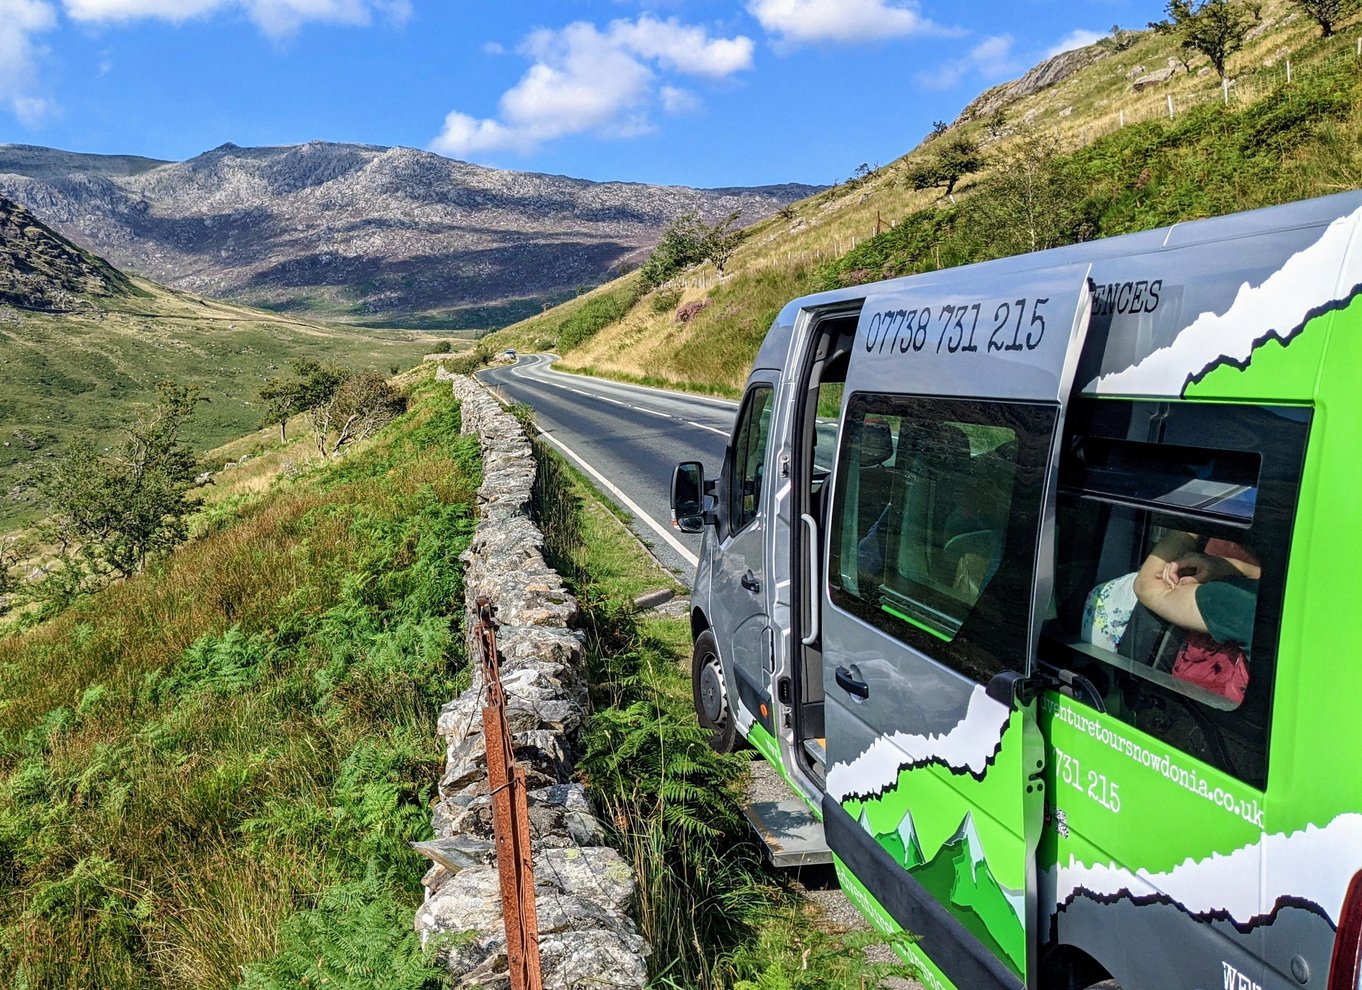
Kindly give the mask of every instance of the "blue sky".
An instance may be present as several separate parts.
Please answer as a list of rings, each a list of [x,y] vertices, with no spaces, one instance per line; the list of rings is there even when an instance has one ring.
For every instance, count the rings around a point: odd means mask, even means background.
[[[862,164],[886,163],[912,148],[936,119],[950,120],[983,88],[1014,77],[1052,52],[1088,42],[1117,25],[1137,28],[1162,14],[1158,0],[984,0],[967,4],[930,0],[592,0],[568,4],[502,0],[0,0],[0,143],[29,143],[87,152],[184,159],[228,141],[244,146],[292,144],[314,139],[411,146],[488,165],[585,177],[705,186],[841,181]]]

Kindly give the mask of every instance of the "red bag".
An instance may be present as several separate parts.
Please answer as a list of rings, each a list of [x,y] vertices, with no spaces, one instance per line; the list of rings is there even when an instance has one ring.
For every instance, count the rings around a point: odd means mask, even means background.
[[[1237,647],[1220,643],[1208,635],[1197,632],[1189,632],[1177,655],[1171,672],[1173,676],[1229,699],[1237,705],[1243,702],[1249,679],[1249,673],[1244,652]]]

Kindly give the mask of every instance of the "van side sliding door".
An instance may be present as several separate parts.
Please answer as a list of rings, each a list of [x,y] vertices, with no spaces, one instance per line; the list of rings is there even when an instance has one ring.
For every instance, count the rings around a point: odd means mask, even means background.
[[[980,989],[1036,985],[1035,852],[1042,826],[1044,753],[1029,676],[1051,586],[1057,441],[1091,307],[1087,265],[1027,274],[1025,282],[987,284],[976,269],[945,272],[889,285],[866,300],[859,321],[847,380],[822,586],[827,775],[823,824],[845,888],[870,913],[922,937],[916,948],[932,985]],[[873,465],[861,464],[859,437],[889,431],[894,454]]]
[[[770,435],[775,410],[778,371],[757,369],[751,377],[740,408],[718,488],[716,550],[712,559],[712,618],[717,642],[728,655],[723,659],[725,690],[739,729],[767,755],[775,753],[770,690],[770,671],[773,660],[769,616],[770,593],[765,550],[770,523],[766,509],[772,473],[769,462],[773,456]]]

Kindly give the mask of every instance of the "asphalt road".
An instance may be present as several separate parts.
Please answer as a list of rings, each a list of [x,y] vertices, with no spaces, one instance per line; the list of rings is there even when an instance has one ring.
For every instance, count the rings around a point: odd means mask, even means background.
[[[671,527],[670,488],[673,469],[681,460],[700,460],[710,478],[717,476],[738,406],[733,402],[555,372],[548,355],[528,355],[509,365],[478,372],[477,378],[509,401],[526,403],[535,410],[537,427],[579,469],[591,477],[597,486],[633,517],[632,528],[666,567],[687,585],[694,575],[700,535],[685,534]]]

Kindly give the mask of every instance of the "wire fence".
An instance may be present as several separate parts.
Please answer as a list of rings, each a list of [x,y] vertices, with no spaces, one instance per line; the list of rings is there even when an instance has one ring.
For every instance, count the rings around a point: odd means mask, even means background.
[[[1324,76],[1350,71],[1362,73],[1362,36],[1354,42],[1347,42],[1347,48],[1326,58],[1301,65],[1288,57],[1256,69],[1235,74],[1221,80],[1205,69],[1205,85],[1189,91],[1184,88],[1175,93],[1162,92],[1159,84],[1152,85],[1141,93],[1131,93],[1116,106],[1109,107],[1105,116],[1078,131],[1082,145],[1127,126],[1158,119],[1167,121],[1206,104],[1219,103],[1230,107],[1244,106],[1266,100],[1288,101],[1296,97],[1295,85]],[[1169,80],[1179,78],[1176,72]]]

